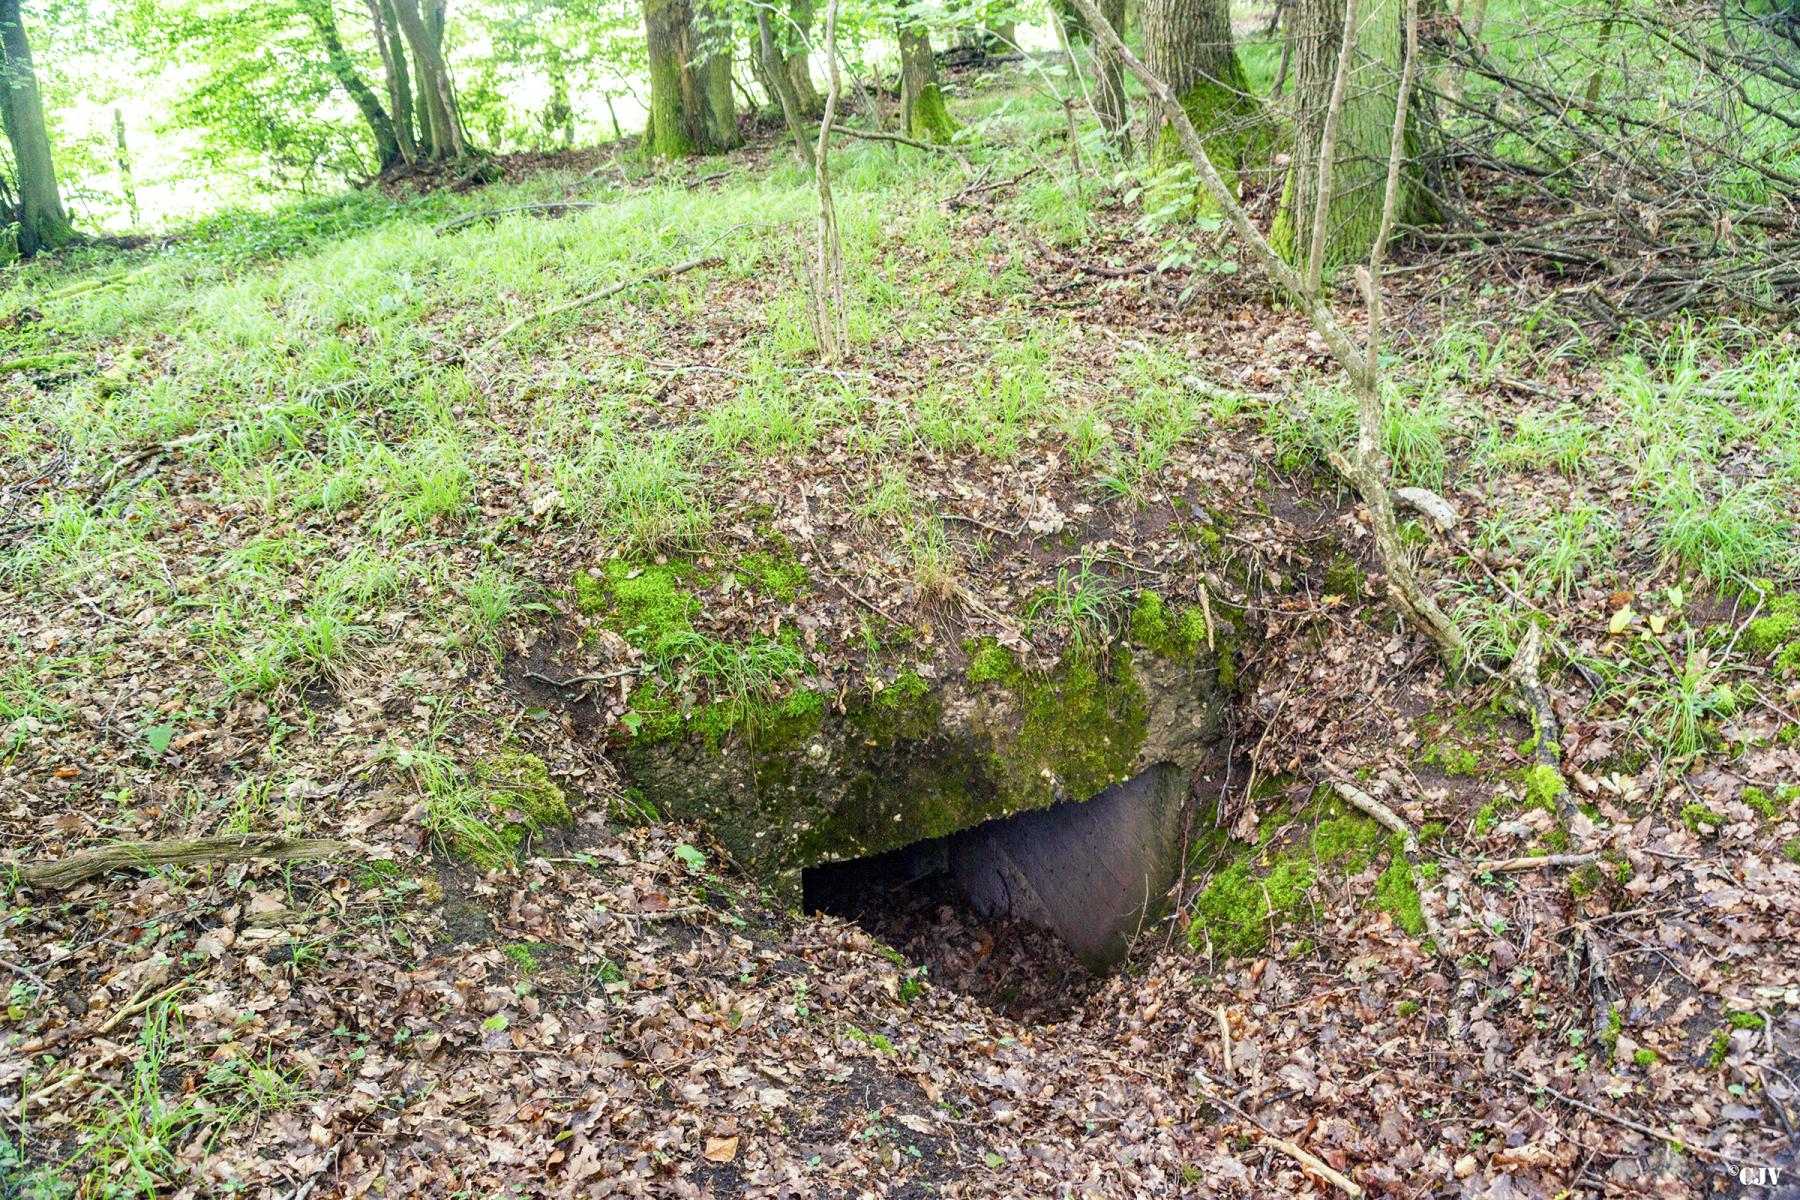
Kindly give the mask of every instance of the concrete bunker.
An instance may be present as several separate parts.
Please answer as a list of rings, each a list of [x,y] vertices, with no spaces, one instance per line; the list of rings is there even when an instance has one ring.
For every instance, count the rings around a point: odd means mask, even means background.
[[[1182,814],[1191,771],[1162,761],[1088,799],[1071,800],[990,820],[969,828],[865,857],[822,862],[804,868],[801,879],[805,909],[853,918],[880,935],[891,937],[909,909],[901,896],[924,887],[936,899],[962,900],[980,919],[1013,918],[1059,939],[1091,973],[1105,972],[1123,957],[1135,932],[1158,918],[1160,904],[1180,871]]]

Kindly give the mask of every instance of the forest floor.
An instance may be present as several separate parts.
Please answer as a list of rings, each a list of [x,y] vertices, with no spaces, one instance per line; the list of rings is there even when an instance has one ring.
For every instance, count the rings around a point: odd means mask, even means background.
[[[1558,283],[1513,264],[1403,253],[1390,444],[1399,477],[1456,503],[1456,528],[1407,534],[1472,640],[1503,655],[1534,622],[1557,635],[1552,683],[1579,814],[1566,821],[1532,788],[1528,735],[1493,687],[1455,676],[1380,601],[1362,517],[1322,464],[1351,426],[1326,350],[1205,227],[1140,219],[1130,171],[1064,169],[1063,116],[1013,74],[967,76],[956,101],[981,134],[958,158],[858,143],[838,152],[853,353],[829,368],[814,359],[799,270],[813,197],[778,141],[653,174],[619,156],[555,164],[467,193],[370,193],[211,223],[172,245],[36,267],[7,281],[0,459],[0,862],[9,872],[0,913],[0,1195],[1258,1196],[1776,1195],[1738,1182],[1743,1167],[1790,1167],[1800,1103],[1800,600],[1794,517],[1800,480],[1800,349],[1793,331],[1694,321],[1603,339],[1561,314]],[[653,674],[678,694],[880,690],[904,655],[990,637],[1034,662],[1116,630],[1142,592],[1243,613],[1257,629],[1208,850],[1121,971],[1048,997],[1005,981],[1044,967],[1028,935],[947,916],[896,949],[852,923],[783,910],[695,830],[621,788],[607,754],[649,719],[633,681]],[[22,872],[99,843],[234,833],[345,839],[329,860],[124,870],[54,891]],[[594,582],[662,578],[677,563],[699,580],[678,653],[657,656],[591,596]],[[1426,861],[1414,872],[1371,824],[1316,791],[1352,779],[1421,831]],[[590,299],[607,286],[705,255],[720,264]],[[456,848],[505,849],[478,871]]]

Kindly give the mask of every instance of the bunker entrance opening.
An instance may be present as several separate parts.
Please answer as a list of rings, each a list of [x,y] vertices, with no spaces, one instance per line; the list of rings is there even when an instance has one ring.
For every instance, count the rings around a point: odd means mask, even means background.
[[[852,919],[924,970],[928,982],[961,992],[1020,1019],[1054,1021],[1074,1007],[1096,980],[1123,958],[1135,933],[1156,921],[1162,900],[1179,871],[1181,812],[1188,790],[1188,774],[1170,764],[1159,764],[1084,801],[1071,801],[998,819],[943,837],[925,840],[871,857],[819,863],[801,872],[804,908]]]

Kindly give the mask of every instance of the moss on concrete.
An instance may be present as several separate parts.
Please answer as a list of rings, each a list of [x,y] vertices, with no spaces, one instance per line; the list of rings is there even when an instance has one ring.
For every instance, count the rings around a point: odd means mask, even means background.
[[[1205,612],[1199,605],[1187,606],[1177,611],[1171,610],[1159,594],[1147,590],[1139,593],[1128,626],[1130,639],[1139,646],[1172,659],[1191,657],[1206,641],[1207,627]]]

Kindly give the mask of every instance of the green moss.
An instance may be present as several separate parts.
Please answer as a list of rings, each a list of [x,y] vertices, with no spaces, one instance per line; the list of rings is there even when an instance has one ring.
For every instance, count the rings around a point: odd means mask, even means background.
[[[1403,1000],[1396,1005],[1396,1014],[1402,1018],[1409,1018],[1418,1013],[1422,1007],[1421,1002],[1414,1000]]]
[[[1324,587],[1327,594],[1337,595],[1353,601],[1362,599],[1366,577],[1360,565],[1348,555],[1338,554],[1326,568],[1324,575]]]
[[[1375,901],[1378,908],[1389,913],[1408,934],[1414,937],[1422,936],[1426,929],[1421,899],[1411,864],[1396,850],[1393,860],[1376,882]]]
[[[1577,899],[1586,897],[1597,892],[1604,886],[1605,876],[1598,865],[1590,863],[1581,867],[1570,875],[1568,883],[1570,894]]]
[[[972,685],[994,682],[1003,682],[1022,676],[1022,671],[1016,657],[992,638],[984,638],[968,647],[969,661],[965,675],[967,682]]]
[[[1617,1006],[1609,1004],[1606,1026],[1602,1032],[1601,1040],[1609,1053],[1615,1050],[1623,1028],[1623,1016]]]
[[[1440,821],[1429,821],[1422,824],[1418,831],[1418,840],[1421,845],[1428,845],[1440,841],[1446,834],[1446,825]]]
[[[526,837],[553,827],[571,825],[574,816],[565,793],[550,778],[547,765],[541,758],[525,752],[505,750],[476,764],[469,774],[470,782],[490,816],[484,822],[497,836],[493,840],[466,838],[453,839],[451,849],[480,869],[489,870],[511,864]]]
[[[606,610],[610,603],[608,591],[603,581],[584,571],[577,573],[572,581],[577,610],[584,615],[595,615]]]
[[[1296,856],[1279,859],[1266,875],[1254,876],[1247,861],[1241,859],[1217,873],[1196,900],[1187,938],[1195,948],[1210,946],[1220,957],[1238,957],[1257,953],[1267,945],[1270,930],[1295,918],[1315,879],[1314,864]]]
[[[1487,836],[1516,805],[1516,801],[1508,796],[1498,794],[1478,809],[1472,823],[1472,834],[1478,838]]]
[[[1730,1051],[1730,1036],[1725,1030],[1717,1031],[1711,1041],[1707,1058],[1708,1067],[1717,1068],[1723,1064]]]
[[[903,670],[866,705],[853,710],[849,715],[852,723],[867,736],[878,739],[899,739],[916,740],[929,738],[942,722],[942,709],[930,683],[915,671]]]
[[[1709,826],[1714,837],[1725,822],[1723,815],[1698,802],[1687,804],[1681,811],[1681,820],[1691,833],[1705,837],[1703,830]]]
[[[1731,1028],[1737,1030],[1759,1030],[1764,1028],[1766,1024],[1766,1018],[1759,1012],[1733,1012],[1728,1015],[1728,1023]]]
[[[744,556],[736,561],[736,572],[745,583],[759,593],[787,602],[793,602],[809,580],[807,569],[792,553],[783,540],[779,545],[781,553],[755,552]]]
[[[1472,748],[1452,742],[1440,740],[1429,746],[1418,758],[1421,763],[1437,766],[1448,776],[1474,777],[1480,774],[1481,758]]]
[[[529,977],[537,973],[541,968],[540,956],[554,949],[549,944],[538,942],[515,942],[502,947],[502,953],[515,964],[522,976]]]
[[[1656,1051],[1648,1048],[1640,1048],[1632,1055],[1635,1065],[1646,1068],[1653,1065],[1660,1059]]]
[[[1066,796],[1087,797],[1131,775],[1147,728],[1148,706],[1129,664],[1128,655],[1120,649],[1109,660],[1097,661],[1083,655],[1072,655],[1048,674],[1019,673],[1005,681],[1015,706],[1017,732],[995,763],[1001,793],[1010,809],[1044,797],[1046,771],[1055,776]]]
[[[1782,855],[1791,863],[1800,865],[1800,836],[1786,841],[1781,848]]]
[[[1206,623],[1204,610],[1198,606],[1187,606],[1178,613],[1171,611],[1157,593],[1145,590],[1139,593],[1129,624],[1129,636],[1133,643],[1165,658],[1183,660],[1191,658],[1206,640]]]
[[[1237,679],[1237,672],[1234,652],[1230,642],[1219,644],[1217,652],[1217,678],[1220,687],[1227,691],[1234,690]]]
[[[1566,790],[1566,784],[1560,771],[1554,766],[1543,763],[1534,763],[1524,769],[1522,779],[1525,786],[1525,804],[1528,809],[1538,809],[1552,813],[1557,812],[1557,802]]]
[[[689,570],[670,564],[635,566],[615,559],[606,565],[606,581],[617,626],[629,642],[646,649],[653,649],[671,633],[691,631],[693,618],[699,614],[702,605],[683,582]]]
[[[1800,786],[1785,784],[1776,787],[1772,793],[1766,789],[1752,785],[1742,789],[1741,799],[1765,820],[1777,820],[1800,796]]]
[[[1749,652],[1759,654],[1772,654],[1800,636],[1800,594],[1775,594],[1768,604],[1768,612],[1747,623],[1741,636],[1741,642]],[[1758,581],[1761,594],[1768,595],[1774,591],[1771,580]]]
[[[1208,157],[1228,188],[1234,189],[1238,172],[1267,157],[1271,142],[1271,127],[1258,101],[1253,98],[1234,54],[1223,69],[1224,78],[1205,78],[1180,97],[1180,103],[1201,138]],[[1192,167],[1172,123],[1163,126],[1152,149],[1152,165],[1160,169],[1179,166]],[[1201,214],[1217,211],[1208,194],[1199,191],[1196,183],[1192,192]],[[1167,203],[1160,196],[1152,203]]]
[[[939,85],[932,83],[924,86],[917,95],[907,121],[909,134],[921,140],[939,143],[949,143],[963,126],[950,115]]]
[[[1319,822],[1312,839],[1313,853],[1321,864],[1341,867],[1346,876],[1356,874],[1366,867],[1383,842],[1383,831],[1378,823],[1360,812],[1340,810],[1334,801],[1327,807],[1330,814]]]

